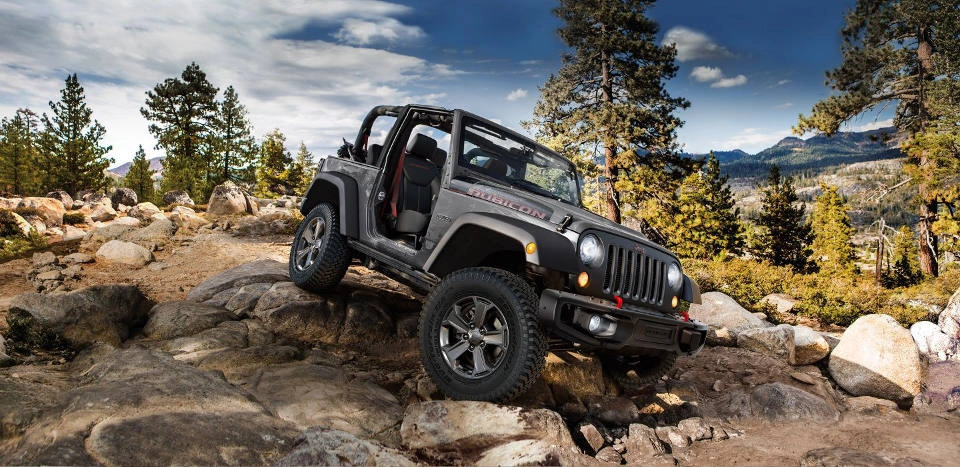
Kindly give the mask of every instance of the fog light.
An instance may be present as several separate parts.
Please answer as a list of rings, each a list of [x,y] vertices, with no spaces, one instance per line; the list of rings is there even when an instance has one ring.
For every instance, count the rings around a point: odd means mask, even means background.
[[[679,305],[679,299],[677,296],[673,296],[671,303],[671,304],[673,308],[677,308]]]
[[[599,315],[593,315],[588,322],[588,331],[597,336],[604,337],[612,336],[616,331],[616,323]]]
[[[588,273],[584,271],[579,274],[577,280],[579,287],[584,288],[589,284],[589,277]]]
[[[527,254],[533,254],[536,252],[537,248],[536,244],[533,242],[526,244],[525,250]]]

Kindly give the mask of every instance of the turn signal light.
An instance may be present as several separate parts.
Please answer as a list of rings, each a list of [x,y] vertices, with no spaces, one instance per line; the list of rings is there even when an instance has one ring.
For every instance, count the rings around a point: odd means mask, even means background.
[[[673,296],[671,303],[671,304],[673,308],[677,308],[679,305],[679,299],[677,296]]]
[[[527,254],[533,254],[536,252],[537,248],[536,244],[533,242],[526,244],[525,250]]]
[[[584,271],[579,274],[577,280],[579,287],[584,288],[589,284],[589,277],[588,273]]]

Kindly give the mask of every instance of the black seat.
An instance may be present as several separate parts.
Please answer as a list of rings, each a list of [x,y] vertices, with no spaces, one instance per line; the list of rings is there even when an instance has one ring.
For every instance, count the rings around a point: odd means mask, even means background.
[[[415,134],[408,143],[406,149],[406,154],[401,166],[402,174],[391,202],[395,204],[396,217],[392,223],[393,230],[399,233],[418,234],[423,232],[427,226],[433,201],[440,188],[440,172],[438,168],[430,159],[434,157],[437,149],[437,141],[430,137],[422,134]]]

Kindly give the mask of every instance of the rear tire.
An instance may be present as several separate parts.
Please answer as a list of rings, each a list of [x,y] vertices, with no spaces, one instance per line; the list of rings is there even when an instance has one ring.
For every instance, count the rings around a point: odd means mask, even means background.
[[[419,325],[419,338],[422,361],[426,371],[444,394],[454,399],[503,402],[516,397],[528,389],[538,377],[545,363],[547,346],[536,315],[538,299],[534,289],[516,275],[496,268],[468,268],[451,273],[433,291],[424,304]]]
[[[605,372],[625,389],[635,390],[658,381],[672,369],[678,356],[675,352],[659,351],[648,355],[630,356],[601,356],[601,362]]]
[[[292,280],[298,287],[314,292],[326,292],[337,286],[344,276],[351,259],[350,249],[346,239],[340,232],[338,213],[335,207],[327,203],[321,203],[312,209],[300,223],[291,246],[289,261],[289,274]]]

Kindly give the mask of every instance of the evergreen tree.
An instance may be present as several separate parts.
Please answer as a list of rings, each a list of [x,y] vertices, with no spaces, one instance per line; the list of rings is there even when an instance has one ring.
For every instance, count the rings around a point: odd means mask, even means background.
[[[104,172],[114,160],[103,156],[112,149],[112,146],[100,146],[106,129],[97,121],[92,119],[92,110],[86,105],[84,90],[77,78],[76,73],[68,76],[59,102],[49,102],[53,117],[43,113],[44,132],[41,138],[42,156],[46,161],[45,167],[49,178],[46,183],[48,189],[63,189],[72,195],[83,189],[99,190],[107,186],[109,182]]]
[[[150,162],[147,160],[145,152],[141,145],[132,161],[128,172],[124,178],[123,185],[134,190],[137,194],[140,201],[150,201],[154,199],[155,194],[153,172],[150,167]]]
[[[563,22],[558,35],[572,51],[562,56],[563,67],[544,84],[532,120],[524,125],[534,130],[541,141],[571,159],[590,177],[600,176],[603,181],[603,213],[614,222],[621,222],[622,204],[637,205],[648,199],[666,200],[675,192],[678,185],[695,167],[695,161],[678,156],[676,130],[683,124],[672,112],[690,106],[687,100],[670,96],[663,83],[676,75],[675,47],[657,45],[658,24],[644,15],[654,1],[650,0],[560,0],[560,6],[553,11]]]
[[[272,197],[290,194],[294,186],[290,182],[289,169],[293,163],[293,158],[285,146],[286,137],[278,128],[266,135],[261,146],[257,170],[257,195],[263,197]]]
[[[650,222],[668,239],[668,244],[679,256],[705,259],[714,257],[723,252],[738,254],[742,252],[743,242],[743,229],[738,217],[738,211],[734,206],[732,193],[726,183],[728,178],[721,174],[718,161],[715,156],[711,153],[703,170],[687,177],[678,191],[675,203],[678,207],[678,212],[672,216],[664,216],[650,217]]]
[[[926,129],[938,117],[931,110],[933,91],[939,87],[957,88],[960,74],[960,10],[954,0],[858,0],[856,7],[847,14],[842,33],[843,62],[838,68],[827,72],[827,84],[839,92],[815,104],[809,116],[800,116],[795,132],[817,131],[830,135],[838,131],[841,124],[870,109],[890,103],[896,105],[895,126],[911,138]],[[918,224],[920,261],[923,272],[937,276],[937,238],[931,234],[931,227],[937,216],[939,200],[929,187],[930,179],[919,178],[914,180],[917,187],[920,204]],[[922,151],[906,161],[915,168],[929,165],[928,155]]]
[[[214,151],[212,133],[218,110],[216,99],[218,89],[207,80],[206,75],[196,63],[190,63],[178,78],[169,78],[155,86],[153,90],[147,92],[146,106],[140,109],[141,114],[150,122],[149,130],[157,139],[157,149],[163,149],[166,153],[163,165],[162,191],[177,190],[187,191],[195,199],[206,199],[213,188],[206,183],[211,167],[210,158]]]
[[[250,184],[254,182],[250,176],[250,171],[246,170],[256,159],[257,148],[255,140],[252,134],[252,128],[247,116],[247,109],[239,101],[238,95],[232,86],[228,86],[224,92],[224,101],[218,105],[219,110],[213,122],[214,138],[216,146],[216,156],[210,176],[210,182],[211,186],[219,185],[228,180],[238,183]]]
[[[762,198],[762,206],[756,220],[758,230],[755,235],[755,243],[751,248],[753,254],[757,257],[779,266],[790,265],[799,273],[807,268],[807,259],[810,253],[808,246],[810,241],[810,227],[803,222],[804,208],[802,204],[794,206],[799,199],[794,189],[792,177],[782,177],[778,166],[772,164],[767,186],[761,188]]]
[[[312,182],[317,168],[316,164],[313,160],[312,154],[308,150],[304,143],[301,141],[299,149],[288,177],[288,183],[295,188],[296,195],[304,195]]]
[[[12,119],[3,118],[0,122],[0,190],[10,191],[15,194],[23,196],[38,194],[40,180],[37,168],[39,161],[37,144],[38,140],[38,120],[36,114],[28,109],[18,109]]]
[[[916,241],[916,236],[913,230],[905,225],[900,227],[895,237],[891,254],[892,268],[884,274],[883,282],[886,287],[905,287],[918,283],[922,277],[919,268],[919,263],[915,247]]]
[[[813,235],[812,247],[814,260],[821,273],[829,275],[846,275],[854,272],[854,248],[852,242],[852,237],[854,230],[851,226],[851,220],[847,212],[847,203],[840,195],[837,187],[821,183],[820,187],[822,194],[816,199],[811,217],[810,225]]]

